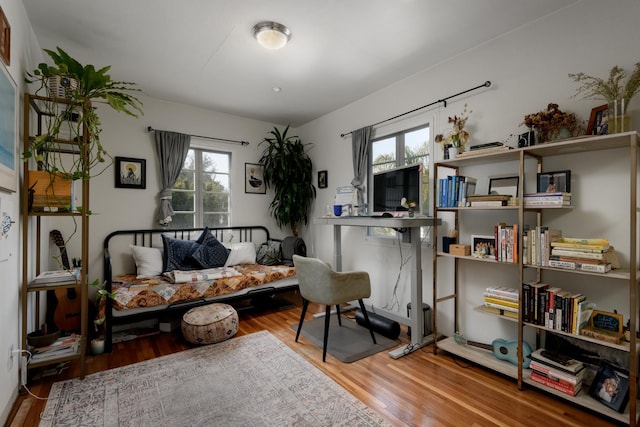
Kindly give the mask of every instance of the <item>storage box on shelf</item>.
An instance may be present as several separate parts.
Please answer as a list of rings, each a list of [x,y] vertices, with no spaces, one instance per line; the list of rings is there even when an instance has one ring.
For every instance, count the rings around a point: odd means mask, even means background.
[[[436,182],[446,182],[438,173],[445,172],[452,175],[464,175],[469,167],[473,167],[473,174],[478,175],[478,167],[486,167],[490,177],[496,165],[509,163],[518,165],[519,194],[524,194],[525,182],[536,184],[536,172],[541,172],[544,159],[573,154],[596,156],[603,150],[626,150],[625,158],[630,158],[628,170],[629,186],[628,205],[616,206],[616,210],[627,213],[622,225],[628,228],[630,238],[627,246],[617,246],[615,252],[602,251],[598,256],[607,262],[568,261],[559,257],[567,254],[552,251],[559,245],[549,246],[549,252],[538,252],[539,259],[532,254],[525,231],[525,218],[535,217],[535,227],[545,228],[545,214],[560,209],[578,220],[583,213],[575,199],[563,194],[549,200],[538,195],[525,197],[522,203],[515,206],[450,206],[433,197],[436,218],[449,215],[457,229],[464,228],[469,216],[482,211],[482,215],[495,215],[496,223],[504,220],[505,215],[517,215],[518,235],[518,269],[513,274],[513,285],[518,286],[520,295],[517,318],[517,342],[522,349],[525,328],[534,329],[538,340],[548,334],[567,337],[589,345],[594,345],[620,352],[629,364],[629,396],[637,396],[638,341],[635,333],[629,334],[628,341],[618,342],[580,334],[580,327],[588,329],[583,320],[570,330],[562,325],[562,314],[551,322],[547,316],[545,324],[524,315],[524,290],[530,285],[524,279],[533,275],[539,279],[533,282],[544,284],[544,277],[549,274],[575,275],[573,295],[581,290],[579,277],[589,276],[594,280],[614,281],[624,286],[625,297],[618,303],[628,307],[630,331],[637,331],[638,303],[638,259],[637,246],[638,242],[637,215],[638,134],[633,132],[599,136],[590,136],[488,154],[472,155],[436,162],[434,172]],[[638,421],[638,401],[632,397],[621,412],[598,401],[583,384],[570,390],[557,387],[540,377],[540,373],[533,374],[519,362],[517,366],[497,359],[488,351],[458,344],[453,338],[436,339],[436,352],[443,350],[455,354],[516,379],[519,389],[525,385],[540,389],[622,423],[635,426]],[[438,304],[454,299],[457,314],[462,304],[458,288],[460,279],[458,270],[462,264],[470,270],[476,262],[492,262],[492,260],[440,252],[436,247],[433,260],[434,336],[438,338]],[[453,268],[452,290],[449,295],[438,296],[444,287],[444,283],[437,283],[439,268]],[[559,261],[583,264],[588,268],[568,269],[569,265],[558,265]],[[491,307],[495,314],[506,320],[515,320],[504,315],[505,309]],[[550,285],[558,295],[567,297],[563,292],[563,286]],[[580,307],[592,309],[588,296]],[[480,306],[475,313],[488,313],[484,306]],[[597,195],[581,194],[581,197],[597,197]],[[621,266],[616,251],[625,262]],[[609,227],[620,226],[619,220]],[[608,271],[607,265],[615,267],[612,271]],[[453,262],[439,261],[453,258]],[[438,230],[434,230],[436,243]],[[536,171],[531,174],[532,164]]]

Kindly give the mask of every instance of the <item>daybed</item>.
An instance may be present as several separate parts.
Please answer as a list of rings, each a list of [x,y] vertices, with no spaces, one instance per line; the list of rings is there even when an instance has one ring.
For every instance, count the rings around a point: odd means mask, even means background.
[[[177,229],[120,230],[110,233],[105,239],[103,248],[105,289],[114,297],[101,299],[98,318],[104,317],[105,351],[111,351],[113,324],[126,324],[171,315],[180,315],[193,307],[218,302],[229,302],[298,289],[298,284],[291,258],[293,253],[307,255],[303,240],[289,237],[282,241],[271,238],[268,229],[262,226]],[[281,245],[283,250],[275,256]]]

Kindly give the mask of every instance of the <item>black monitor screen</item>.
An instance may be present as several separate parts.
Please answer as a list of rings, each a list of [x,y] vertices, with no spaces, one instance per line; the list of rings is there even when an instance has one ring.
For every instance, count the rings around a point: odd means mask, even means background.
[[[387,212],[406,211],[407,209],[401,206],[401,201],[403,197],[416,203],[415,212],[420,214],[421,200],[421,187],[422,179],[421,174],[422,168],[422,164],[417,164],[381,172],[374,175],[373,184],[373,212]]]

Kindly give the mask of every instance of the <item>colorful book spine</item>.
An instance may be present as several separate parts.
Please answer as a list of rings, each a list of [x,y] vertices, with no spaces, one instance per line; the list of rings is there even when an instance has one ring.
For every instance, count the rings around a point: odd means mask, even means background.
[[[560,383],[545,377],[537,372],[532,372],[530,378],[531,380],[544,385],[571,396],[574,396],[580,391],[581,387],[575,387],[565,384]]]

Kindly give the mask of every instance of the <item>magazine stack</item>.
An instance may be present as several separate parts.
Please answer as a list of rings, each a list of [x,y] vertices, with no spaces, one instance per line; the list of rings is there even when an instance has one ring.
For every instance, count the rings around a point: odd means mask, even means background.
[[[581,390],[583,379],[585,372],[585,366],[583,362],[560,355],[549,352],[543,348],[539,348],[530,355],[531,360],[530,367],[532,370],[530,378],[533,381],[544,385],[553,389],[571,396],[575,396]]]

